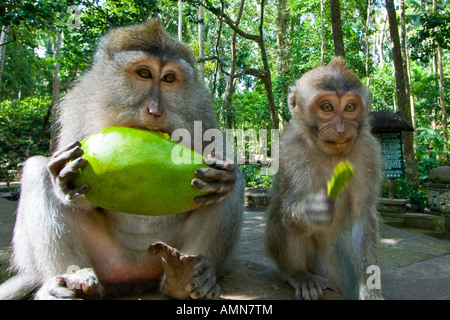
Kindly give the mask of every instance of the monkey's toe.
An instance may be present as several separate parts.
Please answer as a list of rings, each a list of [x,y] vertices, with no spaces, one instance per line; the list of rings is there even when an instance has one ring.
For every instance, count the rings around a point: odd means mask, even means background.
[[[189,293],[189,296],[193,299],[215,299],[219,297],[220,293],[220,289],[216,282],[216,277],[213,263],[204,257],[199,256],[197,265],[193,268],[193,280],[185,286],[185,290]]]
[[[303,275],[293,278],[288,279],[288,283],[295,289],[295,295],[296,299],[303,300],[319,300],[323,298],[323,291],[327,286],[327,280],[321,277],[308,273]]]

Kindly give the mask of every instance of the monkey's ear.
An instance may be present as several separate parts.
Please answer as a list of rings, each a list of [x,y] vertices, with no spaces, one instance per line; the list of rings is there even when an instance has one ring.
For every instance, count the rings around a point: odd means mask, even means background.
[[[289,109],[292,114],[293,114],[294,110],[296,106],[296,87],[294,86],[290,86],[289,88],[288,101]]]

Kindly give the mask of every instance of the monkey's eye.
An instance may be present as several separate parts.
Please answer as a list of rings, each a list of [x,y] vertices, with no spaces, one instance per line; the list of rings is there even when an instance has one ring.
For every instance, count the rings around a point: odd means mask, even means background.
[[[152,77],[151,72],[147,69],[139,69],[137,72],[138,75],[142,78],[146,79],[150,79]]]
[[[176,79],[175,75],[171,73],[169,73],[167,74],[162,77],[162,81],[169,83],[173,83]]]
[[[333,107],[332,105],[328,103],[325,103],[321,105],[320,108],[322,111],[327,112],[331,112],[333,111]]]
[[[353,103],[349,103],[345,106],[344,111],[349,112],[354,112],[356,109],[356,105]]]

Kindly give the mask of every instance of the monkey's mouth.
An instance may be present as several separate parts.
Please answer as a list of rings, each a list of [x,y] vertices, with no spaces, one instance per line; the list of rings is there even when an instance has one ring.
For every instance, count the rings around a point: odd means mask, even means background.
[[[131,125],[133,126],[127,126],[129,127],[142,130],[153,131],[169,135],[169,136],[172,135],[168,132],[159,127],[148,127],[136,125]]]
[[[337,140],[331,141],[333,140],[326,141],[326,144],[330,151],[333,153],[339,154],[346,153],[350,148],[352,140],[350,137],[349,139],[341,140]]]
[[[341,140],[331,141],[332,140],[326,141],[330,146],[332,145],[338,147],[336,148],[340,148],[340,146],[344,146],[349,143],[351,139],[350,138],[345,140]]]

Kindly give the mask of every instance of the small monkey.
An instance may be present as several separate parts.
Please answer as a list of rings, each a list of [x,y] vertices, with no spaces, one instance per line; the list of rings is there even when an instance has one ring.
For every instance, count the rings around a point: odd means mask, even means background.
[[[241,172],[235,165],[224,161],[220,154],[211,157],[212,167],[197,170],[191,185],[208,193],[195,199],[204,205],[192,212],[183,212],[165,216],[140,216],[110,211],[94,206],[82,196],[90,190],[88,184],[75,190],[70,183],[71,176],[86,164],[79,141],[109,126],[125,126],[168,133],[180,128],[187,129],[194,138],[194,121],[202,121],[202,131],[217,127],[216,119],[207,89],[198,80],[193,53],[187,46],[170,36],[159,20],[150,20],[141,24],[114,29],[101,38],[92,68],[82,77],[59,105],[57,151],[50,157],[33,157],[27,160],[22,173],[21,194],[14,231],[12,265],[17,274],[0,286],[0,299],[20,298],[34,290],[34,299],[101,298],[119,294],[132,294],[150,289],[161,281],[163,293],[177,299],[217,298],[220,293],[215,274],[223,271],[238,239],[242,217],[244,180]]]
[[[364,299],[381,298],[381,290],[368,288],[366,284],[368,276],[367,267],[377,264],[377,247],[378,225],[376,204],[381,178],[381,159],[379,142],[371,135],[369,119],[369,93],[357,76],[349,70],[343,58],[337,56],[326,66],[322,66],[306,73],[289,90],[288,99],[292,120],[284,132],[280,142],[280,166],[274,182],[272,201],[267,213],[267,227],[265,233],[265,246],[269,255],[275,262],[282,277],[294,288],[296,299],[319,299],[323,297],[323,289],[330,286],[349,299]],[[337,163],[346,159],[353,164],[355,176],[335,200],[327,195],[326,188]]]

